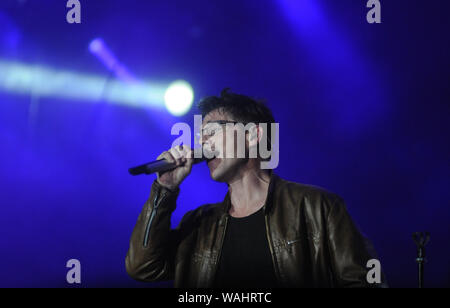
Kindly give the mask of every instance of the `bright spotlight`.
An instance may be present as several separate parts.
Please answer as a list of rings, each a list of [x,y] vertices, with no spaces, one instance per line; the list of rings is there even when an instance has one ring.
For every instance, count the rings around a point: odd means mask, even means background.
[[[194,97],[193,89],[188,82],[182,80],[178,80],[170,84],[165,92],[164,99],[166,107],[171,114],[176,116],[180,116],[185,114],[191,108]]]
[[[89,46],[89,50],[93,53],[97,53],[104,48],[104,41],[98,38],[91,41],[91,42]]]
[[[162,107],[166,88],[163,84],[152,82],[128,83],[117,80],[111,79],[106,76],[98,76],[66,71],[56,70],[36,65],[31,65],[14,62],[4,61],[0,59],[0,91],[44,97],[66,98],[81,101],[97,102],[101,100],[114,103],[137,107]]]

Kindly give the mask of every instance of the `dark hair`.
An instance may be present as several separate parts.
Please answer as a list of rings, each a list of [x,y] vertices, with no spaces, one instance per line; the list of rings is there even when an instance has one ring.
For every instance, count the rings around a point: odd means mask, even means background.
[[[215,96],[206,97],[199,102],[198,107],[204,117],[209,113],[214,110],[220,109],[221,111],[225,111],[229,113],[238,121],[247,123],[251,122],[256,124],[261,123],[274,123],[275,121],[271,111],[265,104],[263,100],[259,100],[243,95],[238,94],[231,92],[229,88],[225,88],[221,93],[219,97]]]
[[[226,112],[233,116],[234,120],[244,123],[252,123],[256,124],[263,123],[267,123],[268,148],[270,151],[271,145],[270,139],[271,133],[271,123],[275,123],[275,120],[271,111],[266,105],[264,101],[252,98],[248,96],[238,94],[231,92],[229,88],[224,88],[219,97],[215,96],[206,97],[199,102],[198,106],[203,118],[209,113],[215,110],[218,110]]]

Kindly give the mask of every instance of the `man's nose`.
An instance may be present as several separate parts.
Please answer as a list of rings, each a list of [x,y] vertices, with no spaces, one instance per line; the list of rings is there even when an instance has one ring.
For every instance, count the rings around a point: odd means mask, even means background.
[[[211,151],[215,151],[215,144],[210,137],[206,137],[206,138],[202,140],[202,147],[206,149],[207,150]]]

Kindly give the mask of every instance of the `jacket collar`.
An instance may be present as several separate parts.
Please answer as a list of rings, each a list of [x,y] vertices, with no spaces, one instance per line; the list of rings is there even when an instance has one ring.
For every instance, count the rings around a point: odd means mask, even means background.
[[[270,172],[270,181],[269,185],[268,192],[264,206],[263,205],[264,210],[264,214],[270,213],[269,212],[273,206],[273,197],[276,185],[279,179],[279,176],[274,173],[272,169]],[[221,205],[222,212],[222,216],[226,216],[228,213],[231,207],[230,192],[228,191]]]

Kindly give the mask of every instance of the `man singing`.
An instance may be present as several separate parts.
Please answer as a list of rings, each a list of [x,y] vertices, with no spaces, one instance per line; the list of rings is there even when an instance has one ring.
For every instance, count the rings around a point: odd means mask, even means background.
[[[129,250],[126,259],[126,268],[129,275],[137,280],[153,282],[173,279],[175,287],[215,287],[256,288],[291,287],[360,287],[383,286],[385,280],[369,283],[367,262],[376,257],[372,247],[365,237],[360,233],[347,212],[343,200],[337,195],[320,188],[283,180],[268,169],[260,168],[265,159],[258,154],[252,157],[249,153],[261,143],[262,138],[270,136],[270,124],[275,122],[272,113],[262,102],[224,90],[219,97],[207,97],[198,104],[203,116],[201,143],[204,148],[221,154],[207,161],[212,180],[228,183],[228,193],[222,202],[204,205],[185,214],[177,228],[170,229],[171,213],[175,210],[180,183],[190,174],[193,162],[193,152],[188,146],[178,146],[162,153],[158,158],[176,163],[177,168],[158,175],[152,186],[150,196],[139,217],[131,237]],[[240,130],[243,126],[227,124],[255,123],[252,128],[243,132],[244,136],[245,157],[236,156],[238,146],[235,137],[230,142],[228,129]]]

